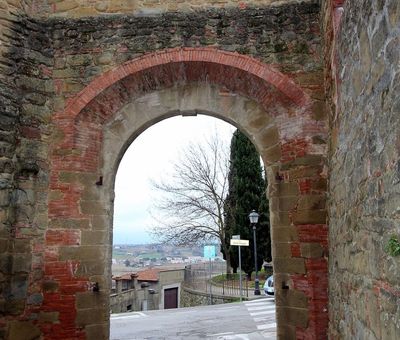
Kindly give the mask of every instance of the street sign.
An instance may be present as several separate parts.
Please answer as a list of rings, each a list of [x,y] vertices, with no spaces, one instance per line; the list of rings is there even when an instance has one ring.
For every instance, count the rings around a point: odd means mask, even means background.
[[[240,239],[240,235],[232,235],[232,239],[230,241],[230,245],[238,246],[238,250],[239,266],[239,270],[240,280],[239,278],[240,285],[239,290],[240,288],[240,301],[242,301],[242,278],[241,259],[241,246],[249,246],[249,240],[242,240]]]
[[[215,258],[216,257],[216,253],[215,246],[213,245],[207,245],[209,246],[204,246],[204,253],[203,257],[209,259]]]
[[[230,241],[230,245],[241,246],[249,246],[249,240],[232,239]]]

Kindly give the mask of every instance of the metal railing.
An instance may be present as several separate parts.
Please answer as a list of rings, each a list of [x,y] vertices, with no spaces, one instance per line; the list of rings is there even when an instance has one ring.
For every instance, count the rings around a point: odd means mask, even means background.
[[[240,284],[239,279],[226,277],[226,263],[210,262],[187,266],[185,269],[185,275],[184,284],[189,288],[212,295],[219,295],[233,297],[240,297]],[[249,286],[245,274],[242,283],[242,296],[247,298],[249,295]]]

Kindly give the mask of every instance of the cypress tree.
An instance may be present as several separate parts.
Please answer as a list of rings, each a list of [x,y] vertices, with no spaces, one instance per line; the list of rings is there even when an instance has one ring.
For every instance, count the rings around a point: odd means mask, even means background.
[[[257,256],[258,269],[259,271],[264,260],[271,260],[270,228],[269,217],[269,206],[266,194],[267,182],[263,175],[263,169],[260,162],[260,157],[256,149],[250,140],[242,133],[238,130],[236,130],[231,140],[230,157],[230,168],[228,176],[229,188],[229,192],[225,202],[225,220],[226,236],[228,244],[232,235],[240,235],[242,239],[248,239],[250,243],[249,247],[242,247],[242,271],[243,269],[249,276],[254,269],[253,233],[248,216],[253,209],[259,213],[260,217],[257,226],[256,234],[257,240]],[[230,247],[230,258],[233,271],[236,272],[238,267],[238,247]]]

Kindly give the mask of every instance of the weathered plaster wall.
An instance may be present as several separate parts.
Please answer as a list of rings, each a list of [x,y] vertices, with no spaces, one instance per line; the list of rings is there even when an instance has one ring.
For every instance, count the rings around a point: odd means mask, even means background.
[[[330,219],[329,241],[330,247],[329,278],[330,338],[335,339],[400,339],[400,258],[390,256],[384,249],[391,235],[400,235],[400,214],[399,210],[400,194],[400,47],[400,2],[396,0],[376,1],[353,0],[345,2],[342,19],[336,43],[338,80],[337,85],[337,107],[331,118],[331,142],[329,215]]]

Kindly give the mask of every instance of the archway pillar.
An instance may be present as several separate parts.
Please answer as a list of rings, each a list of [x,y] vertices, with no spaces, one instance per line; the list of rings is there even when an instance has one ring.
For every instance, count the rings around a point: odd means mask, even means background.
[[[328,246],[327,241],[328,229],[326,223],[326,186],[325,161],[323,156],[315,155],[304,155],[288,162],[273,166],[268,169],[270,206],[271,216],[272,250],[275,280],[276,308],[277,321],[279,325],[278,336],[283,339],[297,339],[301,338],[318,339],[325,338],[328,324],[327,297]]]

